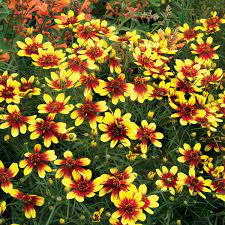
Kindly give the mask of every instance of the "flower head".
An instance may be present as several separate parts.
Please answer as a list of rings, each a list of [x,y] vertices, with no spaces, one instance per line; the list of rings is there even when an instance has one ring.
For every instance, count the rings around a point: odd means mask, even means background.
[[[69,89],[73,87],[74,87],[75,84],[77,79],[76,78],[72,73],[71,71],[60,70],[59,74],[55,73],[56,72],[51,72],[51,80],[46,77],[45,78],[46,81],[48,86],[52,88],[57,91],[60,91],[65,89]]]
[[[203,38],[198,38],[197,40],[197,44],[199,45],[191,44],[191,48],[193,49],[192,53],[195,54],[199,55],[199,57],[203,60],[207,61],[208,60],[218,59],[220,57],[216,54],[216,50],[221,46],[212,47],[213,39],[212,37],[208,37],[205,43],[202,39]]]
[[[145,204],[143,200],[142,199],[142,194],[138,192],[128,191],[129,192],[121,191],[119,194],[119,198],[113,202],[114,204],[118,209],[117,211],[112,214],[112,218],[115,219],[117,219],[121,217],[121,223],[124,225],[133,225],[138,220],[144,221],[146,218],[145,214],[143,213],[143,209],[142,209]]]
[[[0,84],[0,103],[4,101],[8,104],[13,103],[18,104],[20,101],[20,89],[19,91],[20,84],[19,82],[14,80],[11,78],[7,79],[5,86]]]
[[[25,176],[31,173],[35,166],[36,167],[37,167],[38,174],[40,178],[44,178],[46,173],[47,172],[51,172],[52,170],[50,166],[47,163],[55,160],[57,157],[54,150],[48,150],[43,152],[39,152],[41,151],[41,146],[40,144],[36,144],[34,147],[34,153],[28,152],[23,155],[27,158],[25,159],[20,161],[19,166],[20,168],[24,168],[24,174]]]
[[[64,154],[64,159],[58,159],[54,161],[54,164],[61,167],[57,170],[55,177],[56,176],[57,179],[62,177],[65,178],[72,178],[72,172],[74,171],[77,173],[81,173],[82,175],[85,171],[84,166],[88,166],[90,164],[91,160],[87,158],[81,158],[73,159],[73,155],[71,151],[65,151]]]
[[[36,218],[36,213],[35,206],[42,206],[44,203],[44,199],[43,197],[32,194],[26,194],[22,192],[17,189],[13,189],[10,193],[11,196],[22,201],[24,204],[24,212],[25,216],[27,219]]]
[[[9,127],[11,127],[11,133],[13,137],[17,137],[19,134],[19,132],[23,134],[25,134],[27,130],[27,128],[26,123],[31,124],[35,120],[36,116],[37,115],[31,116],[23,116],[20,111],[19,107],[16,105],[8,105],[7,108],[8,114],[6,115],[0,115],[0,119],[7,122],[5,122],[0,125],[0,129],[5,129]]]
[[[8,169],[6,169],[4,165],[0,159],[0,182],[1,188],[5,193],[9,193],[13,188],[13,184],[11,183],[10,179],[15,177],[19,171],[18,164],[16,163],[12,163]]]
[[[99,196],[101,197],[108,193],[111,193],[111,201],[112,201],[116,200],[119,196],[120,191],[128,191],[132,186],[132,184],[135,179],[137,175],[137,174],[133,172],[133,168],[130,166],[129,165],[121,174],[117,168],[111,168],[110,170],[110,174],[104,174],[100,176],[101,181],[102,180],[101,184],[103,185],[101,190],[99,192]]]
[[[155,132],[156,126],[156,124],[154,123],[147,124],[149,123],[145,120],[142,120],[141,122],[141,126],[138,130],[136,135],[136,139],[141,141],[141,149],[143,153],[146,153],[147,151],[148,142],[150,139],[150,141],[154,146],[158,147],[162,147],[162,145],[160,141],[158,141],[158,139],[162,139],[164,136],[163,134],[159,132]]]
[[[211,180],[208,179],[206,180],[205,181],[203,177],[196,177],[195,170],[194,168],[190,168],[189,171],[189,175],[187,176],[186,174],[182,173],[178,173],[178,184],[187,186],[189,189],[190,194],[193,195],[195,193],[199,194],[202,198],[206,198],[206,196],[201,192],[211,192],[209,188],[208,188],[211,184]]]
[[[66,128],[66,124],[62,122],[55,122],[54,119],[55,116],[49,114],[46,118],[45,120],[41,118],[38,118],[32,122],[28,129],[31,133],[30,138],[32,140],[34,140],[41,136],[43,136],[45,146],[48,147],[50,146],[52,142],[56,144],[59,142],[57,136],[57,134],[63,134],[67,132]]]
[[[70,96],[69,96],[65,98],[64,92],[60,94],[59,93],[54,101],[51,96],[47,94],[44,94],[43,98],[46,104],[41,104],[37,107],[39,111],[37,112],[42,113],[46,113],[53,114],[53,115],[61,113],[62,114],[69,114],[69,112],[75,107],[71,104],[66,105],[70,99]]]
[[[17,54],[20,56],[32,57],[30,56],[33,54],[37,55],[38,53],[38,49],[40,48],[42,49],[46,47],[46,43],[44,44],[42,44],[43,39],[43,35],[42,34],[38,34],[37,36],[32,38],[28,37],[25,38],[25,43],[21,42],[22,41],[17,41],[17,44],[20,49]],[[47,46],[49,43],[50,42],[47,42]]]
[[[102,116],[100,116],[96,113],[103,112],[104,112],[108,110],[108,108],[105,101],[92,102],[93,97],[91,96],[93,95],[87,95],[85,99],[85,103],[83,104],[80,103],[75,106],[79,109],[74,111],[71,114],[71,118],[74,119],[75,119],[75,126],[77,126],[81,125],[86,117],[87,117],[91,128],[94,129],[98,128],[97,127],[97,122],[101,122],[102,120]]]
[[[135,123],[130,121],[131,115],[130,113],[126,113],[125,115],[121,116],[121,112],[120,109],[116,109],[114,113],[106,112],[101,124],[99,124],[99,129],[106,133],[101,135],[101,140],[102,142],[106,142],[111,140],[110,147],[113,149],[119,140],[124,146],[130,146],[130,142],[127,137],[131,138],[135,137],[138,127]]]
[[[34,61],[33,64],[36,66],[42,67],[43,69],[58,68],[59,68],[61,63],[66,60],[65,53],[64,54],[62,50],[54,50],[54,48],[50,43],[47,48],[48,49],[43,49],[39,48],[38,50],[38,54],[32,54],[31,57]]]
[[[158,169],[156,169],[156,171],[158,175],[161,179],[156,181],[156,185],[163,191],[169,190],[169,192],[173,195],[175,195],[175,190],[179,191],[180,189],[181,191],[182,187],[178,185],[177,180],[176,174],[178,170],[177,166],[172,166],[169,171],[168,168],[164,166],[162,166],[162,171],[161,171]]]
[[[86,170],[81,176],[81,174],[74,171],[72,173],[73,180],[68,178],[63,179],[62,182],[66,187],[70,187],[72,190],[68,193],[67,194],[67,199],[74,199],[74,198],[79,202],[83,202],[85,197],[89,197],[87,198],[93,197],[95,196],[95,192],[99,191],[102,187],[100,184],[101,183],[99,178],[94,179],[93,181],[91,180],[92,174],[91,170]]]

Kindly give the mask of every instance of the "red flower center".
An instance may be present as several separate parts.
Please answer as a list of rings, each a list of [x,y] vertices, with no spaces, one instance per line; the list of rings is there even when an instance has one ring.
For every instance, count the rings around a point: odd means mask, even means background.
[[[195,30],[193,29],[189,29],[184,32],[184,37],[188,40],[189,40],[197,36],[197,34]]]
[[[195,187],[197,187],[199,184],[199,180],[195,177],[190,177],[190,181],[189,182],[190,186]]]
[[[67,18],[67,21],[62,23],[62,25],[67,25],[72,24],[72,25],[76,23],[77,23],[77,19],[74,15],[73,17]]]
[[[29,156],[29,160],[33,163],[37,163],[41,161],[41,158],[39,154],[37,153],[35,153]]]
[[[108,126],[108,130],[110,134],[110,136],[111,136],[116,139],[119,139],[125,137],[127,132],[126,131],[126,127],[122,124],[117,121],[117,123],[115,123],[115,122],[111,124]]]
[[[77,189],[81,192],[85,192],[89,189],[89,185],[87,181],[79,181],[81,182],[77,183]]]
[[[8,86],[10,87],[5,87],[5,89],[2,94],[3,97],[7,99],[7,98],[11,98],[15,95],[13,91],[14,91],[14,87]]]
[[[46,54],[48,55],[42,55],[39,59],[39,64],[43,67],[49,67],[58,65],[59,61],[59,59],[56,55],[50,54]]]
[[[218,24],[220,21],[219,17],[215,16],[217,17],[212,17],[206,20],[207,25],[211,28],[218,26]]]
[[[25,49],[25,51],[27,55],[38,54],[38,48],[42,48],[42,44],[36,43],[35,42],[30,45],[27,45]]]
[[[0,169],[0,183],[4,183],[7,182],[9,177],[6,171],[4,170],[6,169]]]
[[[181,70],[181,71],[184,75],[186,77],[195,77],[197,74],[197,70],[192,67],[194,66],[183,66]]]
[[[124,210],[126,214],[133,214],[135,211],[134,207],[132,206],[134,205],[129,204],[127,205],[126,205]]]
[[[48,106],[48,111],[51,112],[59,112],[61,109],[62,111],[62,109],[64,105],[64,103],[62,102],[56,102],[52,101]]]
[[[23,201],[27,203],[31,203],[32,201],[32,197],[29,195],[28,194],[24,194],[22,198]]]
[[[8,118],[9,116],[8,121],[13,124],[23,122],[23,116],[19,113],[21,112],[13,112],[8,116]]]
[[[89,113],[94,112],[93,105],[91,103],[87,103],[81,106],[81,111],[83,115],[87,116]]]
[[[73,158],[69,158],[68,159],[67,158],[65,163],[66,167],[70,168],[74,168],[75,164],[75,160],[71,159]]]

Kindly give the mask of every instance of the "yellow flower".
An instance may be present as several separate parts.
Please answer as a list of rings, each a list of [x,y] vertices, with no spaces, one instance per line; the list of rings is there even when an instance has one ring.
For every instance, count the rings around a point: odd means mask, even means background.
[[[172,166],[169,171],[168,168],[164,166],[162,166],[162,171],[161,171],[158,169],[156,169],[157,176],[158,175],[161,179],[156,181],[155,184],[156,182],[157,187],[163,191],[169,190],[169,192],[173,195],[175,195],[175,190],[182,190],[182,186],[177,184],[178,178],[177,180],[176,174],[178,170],[178,167],[176,166]]]
[[[85,14],[84,13],[78,14],[80,15],[75,16],[74,11],[70,10],[69,10],[67,15],[63,13],[61,13],[61,15],[56,18],[58,19],[55,19],[55,22],[59,25],[57,26],[61,29],[64,29],[68,27],[68,28],[72,28],[85,18]]]
[[[126,147],[130,146],[130,142],[127,137],[128,137],[132,139],[132,137],[135,137],[138,127],[135,123],[130,121],[131,115],[130,113],[127,113],[123,116],[121,116],[121,112],[120,109],[116,109],[114,113],[106,112],[101,124],[99,124],[99,129],[105,133],[101,135],[101,141],[104,142],[111,141],[110,146],[112,148],[114,148],[119,141]]]
[[[56,68],[60,68],[60,64],[64,61],[66,60],[65,53],[64,54],[62,50],[54,50],[54,47],[49,43],[46,49],[44,49],[38,48],[38,54],[32,54],[31,57],[34,61],[33,64],[36,66],[42,67],[44,69]]]
[[[94,222],[98,222],[99,224],[101,217],[102,212],[103,214],[104,208],[102,208],[98,211],[95,211],[92,216],[92,221]]]
[[[195,170],[196,169],[190,168],[189,171],[189,176],[183,173],[178,173],[178,179],[177,183],[180,185],[184,185],[188,187],[189,189],[190,194],[193,195],[196,193],[200,195],[201,197],[205,199],[207,197],[201,192],[210,192],[212,191],[208,188],[211,184],[211,180],[208,179],[206,180],[205,181],[203,177],[196,177]]]
[[[57,114],[61,113],[62,114],[69,114],[70,112],[74,107],[72,104],[67,104],[70,99],[70,96],[69,96],[65,98],[64,92],[60,94],[59,93],[54,101],[51,96],[47,94],[45,94],[44,93],[43,98],[46,104],[42,104],[38,105],[38,112],[41,113]]]

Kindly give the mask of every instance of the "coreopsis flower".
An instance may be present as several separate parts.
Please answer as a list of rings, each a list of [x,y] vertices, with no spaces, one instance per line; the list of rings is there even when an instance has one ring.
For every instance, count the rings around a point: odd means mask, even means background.
[[[2,161],[0,159],[0,182],[1,188],[5,193],[9,193],[13,188],[13,184],[12,183],[10,180],[10,179],[15,177],[19,171],[18,164],[16,163],[12,163],[8,169],[6,169]]]
[[[99,88],[101,91],[101,87],[105,87],[105,82],[102,80],[96,77],[94,73],[89,73],[91,74],[82,74],[79,79],[75,85],[75,87],[78,87],[82,85],[85,85],[84,94],[85,98],[87,95],[91,95],[93,91],[97,93],[99,93]]]
[[[147,98],[148,100],[149,93],[150,93],[152,89],[150,85],[147,84],[147,82],[151,79],[148,77],[140,77],[136,76],[134,79],[133,83],[132,81],[133,86],[133,90],[130,93],[130,99],[133,101],[137,100],[139,103],[143,103]]]
[[[95,211],[92,216],[92,222],[98,222],[99,223],[101,219],[101,214],[103,213],[104,209],[105,208],[101,208],[99,211]]]
[[[171,68],[168,65],[164,64],[162,66],[158,67],[156,67],[156,70],[152,72],[152,73],[151,77],[155,79],[160,78],[158,79],[165,80],[167,79],[165,78],[167,78],[171,79],[169,78],[175,74],[171,71],[170,72]],[[147,75],[147,73],[143,73],[146,75]]]
[[[187,43],[196,39],[197,38],[205,36],[201,33],[196,32],[199,30],[198,27],[191,28],[187,23],[184,23],[183,26],[180,26],[179,29],[182,33],[182,36],[183,38]]]
[[[197,85],[198,83],[199,82],[195,81],[199,79],[199,77],[194,80],[190,81],[192,80],[188,79],[172,78],[171,81],[171,87],[175,88],[177,90],[175,91],[183,92],[185,94],[194,94],[194,95],[198,92],[202,92],[202,87],[198,87]]]
[[[136,61],[135,64],[144,69],[144,75],[150,76],[151,75],[155,72],[158,72],[157,68],[163,65],[163,61],[158,58],[158,54],[154,51],[150,50],[152,49],[147,49],[146,51],[142,52],[140,48],[136,47],[133,53],[133,55]]]
[[[188,144],[186,142],[183,146],[183,148],[179,148],[179,152],[184,156],[177,157],[179,158],[177,160],[182,163],[189,163],[190,167],[194,167],[193,168],[198,165],[199,162],[201,161],[202,157],[200,154],[201,144],[199,143],[195,144],[193,148]]]
[[[162,191],[166,191],[169,190],[169,192],[173,195],[175,195],[175,191],[181,192],[180,191],[182,190],[182,186],[177,183],[178,180],[176,174],[178,170],[178,167],[176,166],[172,166],[169,171],[168,168],[164,166],[162,166],[162,171],[161,171],[158,169],[156,169],[157,176],[158,175],[161,179],[156,181],[156,183],[157,187],[161,189]]]
[[[37,55],[38,54],[38,50],[39,48],[43,49],[47,47],[50,43],[49,42],[42,44],[43,39],[43,35],[41,34],[39,34],[35,37],[31,37],[33,38],[27,37],[25,39],[25,43],[21,42],[22,41],[17,41],[17,44],[20,49],[17,54],[20,56],[32,57],[30,56],[33,54]]]
[[[8,105],[7,108],[8,114],[1,114],[0,117],[1,120],[6,121],[0,125],[0,129],[5,129],[9,127],[11,127],[11,134],[13,137],[17,137],[19,134],[20,133],[25,134],[27,130],[27,128],[26,124],[32,124],[36,117],[36,115],[30,116],[23,116],[20,111],[19,107],[16,105]]]
[[[216,179],[212,181],[211,186],[210,186],[213,191],[215,191],[216,195],[216,197],[224,201],[225,201],[225,175],[222,176],[214,178]]]
[[[201,85],[201,87],[205,89],[209,89],[210,87],[210,85],[220,85],[218,84],[222,81],[223,77],[223,72],[221,68],[217,68],[214,72],[215,73],[211,73],[208,69],[204,74],[202,74],[199,76],[197,82],[196,80],[196,85]]]
[[[223,176],[224,172],[224,168],[225,170],[224,166],[216,166],[214,169],[214,165],[210,162],[209,164],[208,162],[208,165],[204,167],[204,169],[206,172],[217,180],[218,178],[218,181],[220,177]]]
[[[87,158],[81,158],[73,159],[73,155],[71,151],[65,151],[64,154],[64,159],[58,159],[54,161],[54,164],[61,167],[56,171],[55,177],[58,179],[63,177],[64,178],[72,178],[72,173],[74,170],[74,173],[79,173],[83,174],[85,171],[86,170],[82,167],[88,166],[90,164],[91,160]]]
[[[37,171],[40,178],[44,178],[46,174],[46,172],[51,172],[52,170],[50,166],[46,163],[54,161],[57,157],[54,150],[49,150],[42,152],[41,151],[41,146],[40,144],[36,144],[34,147],[34,151],[33,153],[29,152],[26,152],[24,155],[26,159],[22,160],[19,162],[19,166],[20,168],[24,168],[24,170],[23,172],[25,176],[31,173],[35,166],[37,169]]]
[[[68,28],[72,28],[85,18],[85,14],[84,13],[78,14],[80,15],[75,16],[74,11],[70,10],[69,10],[67,15],[63,13],[62,12],[60,16],[57,16],[57,19],[53,20],[59,25],[57,26],[61,29],[64,29],[68,27]]]
[[[176,65],[174,67],[177,72],[177,77],[181,80],[185,80],[185,78],[186,78],[191,81],[196,79],[199,76],[205,72],[205,70],[201,68],[201,65],[189,59],[186,59],[183,61],[179,59],[176,60]]]
[[[33,85],[35,77],[34,76],[30,76],[28,80],[26,78],[22,77],[20,82],[21,84],[19,88],[20,94],[20,95],[24,96],[26,95],[30,96],[35,95],[40,95],[41,89],[36,87]]]
[[[56,72],[51,72],[51,80],[49,80],[46,76],[45,79],[46,81],[48,86],[52,88],[57,91],[59,91],[67,89],[73,88],[77,80],[75,76],[73,75],[72,71],[60,70],[59,74],[55,73]]]
[[[156,124],[154,123],[148,123],[146,120],[142,120],[141,123],[141,127],[139,127],[136,135],[135,138],[136,139],[141,141],[141,144],[140,144],[142,152],[145,153],[147,152],[148,143],[149,139],[150,141],[154,146],[158,147],[162,147],[162,143],[159,141],[157,141],[161,139],[165,136],[163,134],[159,132],[155,132],[156,128]]]
[[[145,204],[145,203],[142,199],[142,194],[138,192],[129,191],[125,192],[126,191],[121,191],[119,194],[119,198],[113,202],[114,204],[118,209],[117,211],[113,213],[111,217],[114,219],[117,219],[121,217],[121,223],[124,225],[133,225],[135,224],[137,220],[144,221],[146,218],[145,214],[143,213],[143,209],[142,209]]]
[[[130,161],[133,161],[139,156],[144,159],[148,158],[147,157],[146,153],[143,153],[141,149],[141,145],[139,144],[138,144],[132,148],[131,151],[128,152],[128,154],[126,154],[126,158]]]
[[[109,39],[109,40],[113,40],[116,37],[115,32],[116,28],[113,26],[108,26],[108,22],[105,20],[95,19],[97,20],[93,20],[93,23],[98,30],[100,38],[101,37],[105,37]]]
[[[171,115],[172,118],[175,118],[180,117],[180,124],[184,126],[188,124],[188,123],[192,124],[196,124],[198,122],[194,119],[197,117],[201,117],[200,118],[204,117],[206,113],[205,110],[201,109],[198,109],[197,105],[196,104],[196,98],[193,96],[191,96],[188,101],[184,98],[180,98],[178,99],[178,103],[174,104],[171,100],[169,103],[171,107],[177,111],[177,112]]]
[[[138,39],[139,40],[141,36],[138,34],[137,34],[136,30],[132,30],[134,31],[127,31],[124,35],[117,37],[119,36],[115,36],[112,40],[117,42],[130,44],[133,43],[138,43]]]
[[[101,181],[102,180],[101,184],[103,185],[101,190],[99,192],[99,197],[101,197],[105,195],[106,194],[111,193],[111,201],[113,201],[113,202],[117,199],[118,199],[120,191],[128,191],[133,186],[133,182],[137,176],[137,175],[138,174],[133,172],[133,168],[130,166],[129,165],[121,174],[117,168],[111,168],[110,170],[110,174],[104,174],[100,176]]]
[[[195,170],[194,168],[190,168],[189,171],[189,175],[187,175],[183,173],[178,173],[178,184],[187,186],[189,188],[189,192],[191,195],[198,194],[203,198],[205,199],[207,197],[201,192],[211,192],[209,188],[208,188],[211,184],[211,180],[207,179],[208,180],[204,180],[204,178],[200,176],[201,177],[196,177]]]
[[[127,137],[131,138],[132,140],[132,137],[135,137],[138,127],[135,123],[130,121],[131,115],[130,113],[126,113],[125,115],[121,116],[121,110],[117,108],[114,113],[106,112],[101,124],[98,126],[100,130],[104,132],[105,133],[101,135],[101,141],[104,142],[111,141],[110,146],[110,148],[114,148],[118,142],[119,140],[125,147],[130,146],[130,142]]]
[[[35,207],[38,206],[42,206],[44,203],[44,198],[40,196],[33,194],[26,194],[22,192],[17,189],[13,189],[10,193],[11,196],[22,201],[24,204],[24,212],[25,216],[27,219],[36,218],[36,212]]]
[[[7,79],[7,80],[5,85],[0,85],[0,103],[4,101],[8,104],[13,103],[18,104],[20,101],[20,92],[19,90],[20,84],[19,82],[14,80],[11,78]]]
[[[169,92],[171,84],[170,82],[161,81],[158,86],[155,82],[152,86],[152,89],[149,95],[149,96],[148,100],[151,101],[156,98],[156,99],[160,100],[164,99],[162,98],[166,96],[170,93]]]
[[[220,19],[217,15],[217,13],[218,12],[215,11],[211,12],[212,17],[211,17],[207,19],[200,19],[200,22],[204,25],[198,28],[205,32],[208,33],[214,33],[220,30],[220,25],[225,23],[225,19],[221,18]]]
[[[6,209],[6,202],[5,201],[1,201],[0,204],[0,216],[3,214]]]
[[[38,112],[42,114],[43,113],[47,113],[55,115],[56,114],[69,114],[72,109],[74,108],[73,104],[67,104],[70,99],[70,96],[69,96],[65,98],[65,97],[64,93],[59,93],[54,101],[51,96],[47,94],[45,94],[44,93],[43,98],[46,104],[41,104],[37,106]]]
[[[155,33],[151,35],[151,38],[154,44],[154,48],[158,53],[162,54],[168,54],[172,55],[176,54],[177,51],[185,45],[185,42],[180,42],[184,40],[183,39],[182,34],[176,30],[172,30],[172,29],[168,27],[164,30],[160,29]]]
[[[55,122],[54,119],[55,116],[51,114],[52,115],[49,114],[46,118],[45,120],[41,118],[38,118],[32,122],[32,123],[28,128],[29,131],[31,132],[30,137],[31,140],[34,140],[40,137],[41,136],[43,136],[45,146],[48,147],[50,146],[52,142],[56,144],[58,143],[57,133],[58,134],[63,134],[67,132],[66,128],[66,124],[62,122]]]
[[[137,192],[141,193],[142,197],[142,201],[145,203],[143,207],[142,205],[142,209],[148,213],[152,215],[153,214],[155,213],[153,212],[152,208],[156,208],[160,205],[158,203],[159,197],[156,195],[151,195],[147,196],[147,186],[145,184],[141,184],[138,189],[134,186],[133,192],[134,191],[136,194]]]
[[[5,86],[7,85],[7,81],[10,77],[12,80],[15,80],[13,79],[19,75],[16,73],[9,74],[8,71],[4,71],[3,74],[0,75],[0,85]]]
[[[114,71],[116,72],[114,73],[121,74],[121,71],[120,58],[116,56],[116,51],[115,49],[111,49],[111,52],[109,56],[109,65],[110,71],[113,75]]]
[[[104,112],[108,110],[108,108],[105,101],[92,102],[93,98],[92,95],[87,95],[85,98],[85,103],[83,104],[79,103],[75,106],[79,109],[73,111],[71,114],[71,118],[74,119],[75,119],[75,126],[80,126],[83,122],[86,117],[87,117],[88,120],[91,128],[94,129],[98,128],[97,127],[97,122],[101,122],[102,120],[102,116],[100,116],[96,113],[103,112]]]
[[[36,66],[41,67],[44,69],[56,68],[60,68],[60,64],[64,61],[66,60],[65,53],[64,54],[62,50],[54,50],[54,48],[50,43],[46,49],[44,49],[38,48],[38,54],[32,54],[31,57],[32,58],[34,62],[32,63]]]
[[[62,64],[62,68],[66,68],[72,73],[77,76],[78,79],[82,74],[83,74],[87,73],[87,69],[94,70],[98,68],[98,66],[93,62],[95,61],[88,60],[82,55],[80,55],[72,54],[68,56],[68,60]]]
[[[78,24],[73,30],[75,34],[76,38],[77,36],[77,41],[80,43],[85,43],[89,40],[93,40],[98,41],[99,39],[99,34],[96,28],[97,28],[95,24],[94,24],[92,20],[90,22],[86,22],[83,24]]]
[[[112,101],[112,102],[114,105],[118,104],[119,101],[124,102],[125,102],[125,97],[127,97],[132,93],[133,85],[134,84],[128,83],[126,82],[125,78],[125,74],[121,73],[116,78],[110,77],[106,78],[108,79],[108,81],[107,83],[106,81],[104,86],[100,86],[97,88],[97,92],[102,96],[107,95],[111,95]]]
[[[67,192],[67,199],[74,199],[79,202],[83,202],[85,197],[89,197],[87,198],[93,197],[95,196],[95,192],[98,192],[102,187],[102,185],[100,185],[101,181],[101,179],[97,178],[92,181],[91,179],[92,175],[92,174],[91,170],[86,170],[81,176],[81,174],[74,171],[72,172],[72,176],[73,180],[69,178],[64,178],[62,181],[63,185],[72,189],[68,194]]]
[[[111,48],[111,45],[109,48],[105,40],[103,40],[103,39],[96,42],[92,41],[93,40],[88,40],[86,44],[86,49],[80,50],[77,52],[82,55],[84,59],[87,59],[87,62],[98,62],[100,63],[106,61],[104,60]]]
[[[69,141],[73,142],[77,140],[77,136],[74,132],[70,132],[76,127],[70,127],[66,129],[66,133],[57,133],[56,136],[57,137],[59,142],[62,141]]]
[[[212,37],[208,37],[205,43],[202,39],[203,38],[198,38],[197,41],[197,45],[193,44],[192,42],[191,47],[191,49],[194,49],[191,51],[194,55],[195,54],[199,55],[199,58],[206,61],[208,60],[219,59],[219,57],[217,53],[216,55],[216,50],[221,46],[218,46],[212,47],[213,39]]]

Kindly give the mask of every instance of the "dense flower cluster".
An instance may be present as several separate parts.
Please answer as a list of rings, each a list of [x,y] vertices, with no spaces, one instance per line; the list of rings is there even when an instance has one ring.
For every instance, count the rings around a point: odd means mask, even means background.
[[[159,196],[153,193],[153,187],[149,188],[145,182],[134,183],[139,176],[135,171],[135,164],[122,169],[118,167],[109,168],[109,172],[102,174],[99,170],[91,169],[93,159],[83,153],[79,156],[72,148],[68,151],[67,142],[75,142],[87,131],[93,135],[91,146],[101,145],[105,148],[122,148],[128,151],[125,160],[129,162],[139,159],[137,157],[147,158],[153,150],[158,151],[167,143],[166,129],[159,121],[154,119],[155,107],[163,105],[170,115],[167,119],[171,126],[195,128],[203,133],[202,138],[195,143],[181,143],[176,149],[178,163],[169,167],[159,164],[156,170],[157,178],[155,182],[158,191],[168,191],[171,195],[179,194],[188,190],[191,196],[198,195],[205,199],[211,191],[220,200],[225,201],[225,177],[224,162],[214,163],[215,157],[225,150],[224,135],[225,103],[225,93],[224,88],[225,72],[215,64],[219,57],[218,50],[220,46],[216,45],[213,34],[219,30],[225,21],[214,12],[210,18],[200,20],[201,26],[191,27],[185,23],[176,30],[168,27],[143,37],[135,30],[120,35],[116,27],[109,25],[106,20],[94,19],[89,15],[79,11],[68,10],[68,12],[54,17],[55,29],[64,34],[68,31],[72,39],[59,47],[50,34],[32,33],[17,43],[18,50],[17,55],[28,63],[32,62],[29,66],[38,70],[40,74],[21,77],[16,73],[5,72],[0,75],[0,102],[2,107],[0,114],[0,130],[4,132],[6,142],[20,137],[35,144],[25,152],[18,163],[12,163],[7,169],[0,160],[0,185],[5,195],[10,195],[23,203],[25,218],[31,219],[36,217],[36,209],[45,203],[44,197],[35,194],[23,193],[21,186],[14,182],[20,169],[25,177],[34,176],[41,180],[50,174],[54,173],[55,178],[65,186],[67,200],[74,199],[79,203],[95,196],[109,198],[113,204],[109,223],[113,225],[140,225],[159,205]],[[49,12],[47,6],[39,1],[31,1],[27,20],[34,11],[41,18]],[[93,213],[93,222],[99,222],[104,209],[102,208]],[[183,58],[177,53],[189,48],[190,58]],[[138,111],[140,107],[150,107],[153,111],[145,115]],[[0,216],[6,210],[6,201],[0,201]],[[12,1],[9,5],[16,12],[17,1]],[[135,112],[125,110],[132,104],[136,107]],[[63,145],[65,152],[59,152],[57,146]],[[67,5],[67,1],[61,1],[62,8]],[[63,11],[52,3],[58,12]],[[31,102],[28,110],[26,103]],[[216,153],[211,156],[212,148]],[[38,2],[39,7],[33,3]]]

